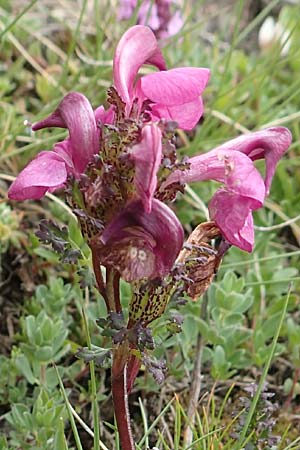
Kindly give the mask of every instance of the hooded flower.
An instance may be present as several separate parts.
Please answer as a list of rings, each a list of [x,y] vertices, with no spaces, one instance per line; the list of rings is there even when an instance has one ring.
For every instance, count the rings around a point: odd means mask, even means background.
[[[29,163],[19,175],[11,186],[8,192],[9,198],[16,200],[35,199],[39,199],[49,191],[51,192],[63,186],[67,179],[68,175],[73,175],[76,179],[83,173],[87,165],[95,154],[99,151],[99,131],[97,127],[94,112],[89,102],[85,96],[76,92],[72,92],[65,96],[54,112],[47,118],[33,124],[32,129],[35,131],[47,127],[55,127],[68,128],[70,137],[56,144],[52,151],[44,151],[39,153],[34,160]],[[101,117],[101,110],[97,115]]]
[[[203,105],[201,95],[209,79],[209,70],[205,68],[199,68],[189,67],[166,70],[165,62],[154,34],[148,27],[138,25],[129,29],[122,37],[115,52],[113,68],[114,85],[126,106],[126,115],[130,114],[134,101],[138,102],[139,108],[146,99],[150,104],[150,112],[154,120],[165,119],[177,122],[179,127],[188,130],[193,128],[199,120],[203,112]],[[145,64],[150,64],[158,68],[160,72],[151,73],[136,80],[140,67]]]
[[[161,187],[162,190],[176,182],[185,183],[212,179],[223,183],[224,187],[218,190],[213,197],[209,206],[211,218],[215,221],[226,239],[232,244],[246,251],[252,251],[254,243],[254,233],[252,211],[262,207],[265,198],[268,193],[277,163],[288,148],[291,142],[291,135],[288,129],[279,127],[271,128],[241,136],[226,143],[207,153],[193,157],[188,160],[189,169],[185,171],[176,171],[172,173]],[[264,180],[253,164],[253,160],[265,158],[266,169]]]
[[[182,227],[176,216],[170,208],[160,201],[153,199],[151,213],[146,213],[140,201],[133,201],[122,211],[112,221],[106,228],[100,238],[96,240],[97,252],[100,262],[105,266],[116,268],[121,274],[123,278],[129,282],[143,278],[153,279],[154,278],[163,277],[169,273],[182,247],[184,235]]]

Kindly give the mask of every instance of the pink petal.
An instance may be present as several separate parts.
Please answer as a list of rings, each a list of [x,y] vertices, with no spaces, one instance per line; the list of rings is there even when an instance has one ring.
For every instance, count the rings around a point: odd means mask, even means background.
[[[76,172],[73,162],[72,157],[72,145],[69,138],[68,138],[63,141],[59,142],[58,143],[54,145],[53,151],[58,155],[59,155],[62,160],[66,163],[67,171],[73,175],[77,178],[79,178],[81,174]]]
[[[141,25],[137,25],[130,28],[122,37],[115,52],[113,66],[113,72],[114,84],[122,99],[126,104],[126,112],[129,113],[132,103],[133,98],[134,82],[136,76],[141,66],[146,63],[151,64],[162,70],[167,69],[156,39],[150,28]]]
[[[171,174],[162,186],[162,189],[175,182],[187,183],[205,180],[213,180],[224,183],[227,190],[234,193],[256,201],[257,207],[261,207],[265,197],[265,188],[264,183],[260,174],[251,161],[245,154],[237,152],[232,152],[228,149],[226,150],[218,148],[207,153],[193,157],[188,160],[191,169],[184,171],[177,170]]]
[[[141,25],[146,25],[149,27],[154,31],[158,29],[160,25],[160,21],[158,15],[157,5],[153,3],[155,2],[145,0],[142,3],[138,13],[138,23]]]
[[[142,133],[142,141],[132,148],[131,152],[135,165],[135,172],[134,181],[138,194],[142,201],[146,212],[150,213],[152,205],[152,200],[157,184],[157,172],[161,163],[162,153],[162,146],[161,141],[162,137],[161,132],[158,126],[154,124],[144,126]]]
[[[137,3],[137,0],[121,0],[119,1],[118,14],[118,19],[121,20],[126,20],[130,18],[131,16],[132,15]]]
[[[185,130],[189,130],[193,129],[198,122],[201,117],[203,113],[203,104],[202,99],[200,96],[199,98],[191,102],[180,105],[172,106],[166,106],[159,104],[154,104],[151,108],[151,113],[153,118],[169,120],[177,122],[179,128]]]
[[[112,106],[107,109],[109,110],[105,110],[105,109],[102,105],[98,107],[94,112],[96,122],[100,122],[102,124],[113,124],[114,122],[114,115],[115,117],[114,107]]]
[[[210,216],[217,224],[227,241],[243,250],[250,252],[253,250],[254,240],[254,232],[252,210],[255,209],[252,200],[221,189],[216,192],[209,205]]]
[[[62,186],[66,182],[67,174],[66,164],[58,154],[52,151],[48,152],[46,151],[38,154],[36,158],[32,161],[24,168],[10,187],[8,193],[8,197],[15,200],[40,199],[48,190],[52,191]]]
[[[207,84],[210,74],[209,69],[203,68],[186,67],[184,68],[178,68],[150,74],[141,78],[141,89],[145,96],[155,103],[167,106],[173,106],[180,105],[194,101],[201,95]]]
[[[183,25],[183,19],[180,11],[176,11],[175,14],[173,14],[168,24],[167,31],[167,36],[172,36],[178,33],[182,27]]]
[[[176,216],[171,209],[161,202],[153,198],[151,213],[147,214],[141,202],[137,201],[130,203],[108,226],[101,237],[100,247],[98,253],[102,264],[106,266],[117,265],[122,277],[128,281],[132,281],[147,278],[153,279],[158,277],[162,277],[169,273],[182,247],[184,235],[182,227]]]
[[[71,92],[65,96],[55,111],[48,117],[34,124],[31,128],[35,131],[47,127],[61,127],[69,129],[70,137],[70,141],[72,145],[72,158],[77,171],[83,172],[90,161],[93,155],[99,151],[99,133],[97,129],[96,123],[93,110],[89,102],[85,96],[76,92]]]
[[[247,155],[251,160],[255,160],[265,158],[266,162],[266,171],[265,178],[266,194],[268,194],[277,163],[286,151],[291,143],[292,137],[290,132],[287,128],[281,127],[277,127],[275,128],[270,128],[256,132],[240,136],[216,148],[216,149],[241,152]]]

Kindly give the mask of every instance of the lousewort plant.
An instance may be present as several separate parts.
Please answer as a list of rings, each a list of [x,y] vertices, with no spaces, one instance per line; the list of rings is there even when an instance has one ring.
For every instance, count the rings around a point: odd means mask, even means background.
[[[134,450],[127,399],[142,362],[159,382],[163,380],[165,365],[150,358],[154,343],[148,325],[162,315],[171,297],[185,294],[194,300],[207,290],[217,270],[224,252],[233,245],[249,252],[253,250],[254,236],[252,212],[262,207],[269,190],[277,163],[290,145],[291,137],[289,130],[282,128],[271,128],[238,137],[206,153],[190,158],[178,159],[174,143],[175,129],[191,130],[198,122],[203,112],[202,93],[209,79],[209,70],[205,68],[183,67],[168,70],[154,34],[149,28],[138,25],[129,29],[120,40],[115,53],[113,67],[113,86],[108,91],[108,110],[101,106],[94,110],[84,95],[74,92],[67,94],[50,116],[32,125],[34,131],[48,127],[60,127],[69,129],[69,138],[55,144],[53,150],[40,152],[23,170],[9,189],[8,198],[18,200],[39,199],[46,193],[60,189],[65,192],[66,200],[76,215],[83,234],[91,250],[92,262],[98,289],[106,302],[108,319],[101,318],[98,324],[112,335],[112,391],[118,428],[123,450]],[[211,200],[209,206],[211,221],[197,226],[184,245],[184,232],[181,224],[169,205],[179,192],[184,192],[184,184],[202,180],[214,180],[222,184]],[[44,222],[38,233],[41,239],[52,244],[57,251],[66,252],[62,230]],[[120,301],[119,284],[121,278],[131,284],[132,293],[127,323],[124,318]],[[142,64],[150,64],[159,70],[145,76],[137,77]],[[265,174],[263,178],[252,162],[258,159],[265,159]],[[73,254],[68,254],[67,260],[72,261]]]

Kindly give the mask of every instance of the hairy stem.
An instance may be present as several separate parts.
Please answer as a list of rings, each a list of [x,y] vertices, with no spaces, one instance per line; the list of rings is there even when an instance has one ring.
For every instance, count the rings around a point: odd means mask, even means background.
[[[115,305],[115,309],[117,313],[120,313],[122,310],[122,308],[120,300],[120,274],[117,272],[114,273],[113,282],[114,300]]]
[[[128,394],[131,392],[133,385],[139,371],[141,364],[141,362],[139,358],[133,354],[131,354],[129,358],[128,364],[127,367],[127,390]]]
[[[127,362],[129,355],[129,351],[128,344],[125,342],[116,347],[113,354],[112,377],[112,393],[115,413],[120,439],[122,450],[135,450],[135,449],[130,422],[130,417],[128,405],[127,384]]]
[[[91,246],[92,254],[92,258],[93,268],[97,284],[97,287],[100,294],[101,294],[105,301],[107,308],[108,312],[109,311],[109,307],[108,302],[107,295],[103,278],[101,270],[100,262],[96,252]]]
[[[116,284],[116,276],[117,276],[116,272],[112,269],[106,268],[106,290],[107,306],[108,312],[121,312],[119,296],[119,277]],[[116,292],[118,292],[117,296]]]
[[[135,450],[135,449],[130,422],[130,415],[128,405],[127,374],[127,367],[130,356],[128,341],[125,340],[124,342],[114,345],[112,369],[112,393],[114,408],[121,445],[122,450]],[[108,310],[120,313],[122,312],[120,300],[119,285],[120,278],[118,273],[115,270],[106,268],[106,291]]]

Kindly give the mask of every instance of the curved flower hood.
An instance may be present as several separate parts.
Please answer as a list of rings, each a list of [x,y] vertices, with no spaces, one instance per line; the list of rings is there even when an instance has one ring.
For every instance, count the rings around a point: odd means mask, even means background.
[[[252,211],[262,207],[265,198],[268,193],[277,163],[281,157],[287,150],[291,142],[291,134],[287,128],[278,127],[247,134],[234,139],[204,154],[193,157],[188,160],[190,167],[185,171],[174,171],[162,185],[162,189],[176,182],[186,183],[211,179],[223,183],[224,187],[216,192],[211,201],[209,207],[211,217],[215,221],[225,237],[231,243],[246,251],[252,251],[254,243],[254,235]],[[253,164],[253,160],[265,158],[266,169],[264,180]]]
[[[131,27],[122,37],[116,49],[113,62],[113,78],[115,87],[123,100],[126,104],[126,112],[129,113],[135,96],[134,93],[134,82],[138,72],[143,64],[152,64],[160,70],[166,70],[166,65],[162,54],[160,50],[156,39],[150,28],[139,25],[138,24],[137,26]]]
[[[99,151],[99,131],[97,128],[94,112],[90,103],[84,95],[77,92],[71,92],[65,96],[55,111],[48,117],[32,125],[32,130],[35,131],[45,128],[55,127],[64,128],[68,128],[70,136],[70,140],[72,157],[75,169],[78,173],[82,173],[91,159],[93,155]]]
[[[48,127],[55,127],[68,128],[70,137],[56,144],[52,151],[45,151],[41,152],[23,169],[9,189],[8,194],[9,198],[16,200],[39,199],[47,192],[51,192],[63,186],[69,174],[78,179],[92,158],[99,150],[99,130],[97,127],[94,112],[87,98],[82,94],[75,92],[71,92],[65,96],[56,109],[51,115],[40,121],[33,124],[32,128],[34,131]],[[98,115],[101,115],[98,110]]]
[[[188,130],[193,128],[200,118],[203,112],[203,104],[200,96],[208,81],[210,73],[208,69],[188,67],[166,70],[166,65],[154,34],[148,27],[138,25],[129,29],[120,40],[115,53],[113,66],[114,84],[119,94],[126,105],[125,113],[129,116],[134,100],[137,100],[140,106],[144,100],[150,101],[150,111],[154,120],[162,119],[171,120],[177,122],[179,127]],[[136,80],[139,69],[145,64],[151,64],[161,71],[141,77],[137,82]]]

